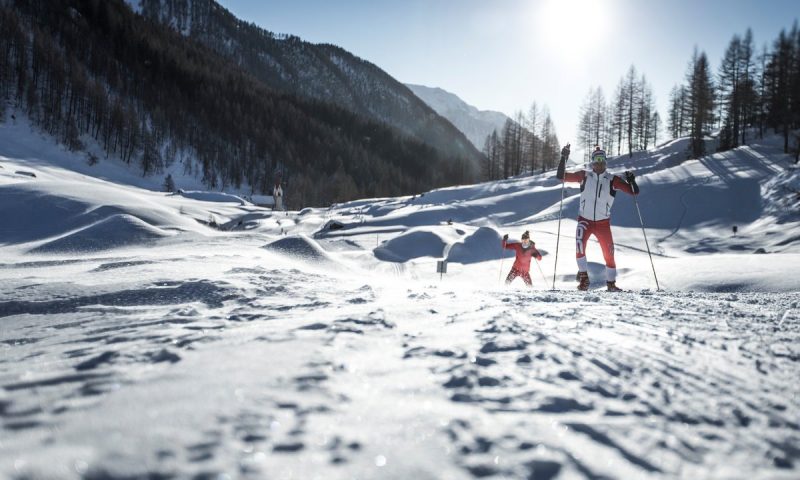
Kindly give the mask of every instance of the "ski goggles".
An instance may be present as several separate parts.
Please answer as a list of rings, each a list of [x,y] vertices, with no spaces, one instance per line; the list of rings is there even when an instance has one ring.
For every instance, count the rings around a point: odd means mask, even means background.
[[[591,159],[592,163],[604,163],[606,162],[606,158],[604,154],[593,154]]]

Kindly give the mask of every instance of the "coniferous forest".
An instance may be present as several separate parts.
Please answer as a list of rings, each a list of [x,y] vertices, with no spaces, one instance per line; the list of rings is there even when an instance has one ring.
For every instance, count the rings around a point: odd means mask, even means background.
[[[176,160],[182,152],[190,151],[197,162],[185,162],[185,169],[196,169],[209,189],[250,186],[255,193],[270,192],[277,172],[282,174],[288,202],[294,207],[325,204],[361,197],[402,195],[474,180],[478,163],[468,152],[462,156],[441,150],[388,124],[321,100],[271,88],[236,63],[210,48],[158,22],[134,13],[122,0],[16,0],[0,6],[0,109],[22,109],[36,125],[77,151],[89,136],[100,144],[108,156],[115,156],[141,169],[142,174],[156,174]]]
[[[579,118],[579,144],[588,152],[594,144],[604,145],[607,151],[617,155],[642,151],[664,139],[690,136],[688,157],[695,158],[707,154],[705,140],[712,132],[719,132],[717,147],[720,151],[729,150],[771,131],[782,137],[784,152],[800,157],[800,78],[800,30],[796,21],[789,31],[781,31],[775,39],[758,49],[750,29],[742,35],[734,34],[717,69],[709,61],[705,52],[695,49],[687,66],[683,82],[674,86],[670,92],[667,115],[664,122],[656,110],[652,89],[643,74],[640,78],[633,65],[619,83],[613,99],[607,103],[600,87],[590,89]],[[665,128],[665,134],[659,136],[660,128]]]

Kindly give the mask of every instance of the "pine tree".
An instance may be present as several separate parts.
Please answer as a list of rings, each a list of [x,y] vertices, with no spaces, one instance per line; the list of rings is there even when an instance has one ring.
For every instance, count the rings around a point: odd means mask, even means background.
[[[530,106],[527,119],[527,128],[531,133],[529,138],[530,142],[529,148],[530,154],[530,169],[532,173],[537,169],[537,160],[539,160],[540,144],[541,143],[537,133],[541,121],[539,109],[535,100]]]
[[[615,124],[615,114],[613,106],[613,103],[609,103],[606,108],[605,129],[603,135],[602,145],[609,154],[613,154],[616,145]]]
[[[755,64],[753,58],[753,51],[754,53],[752,30],[748,28],[741,42],[739,58],[740,62],[741,84],[739,89],[740,93],[741,111],[741,145],[747,144],[747,129],[755,123],[756,104],[758,101],[756,89],[755,74]]]
[[[796,129],[800,128],[800,30],[796,19],[790,34],[792,45],[793,60],[789,76],[789,81],[790,85],[789,90],[791,97],[786,101],[789,103],[790,129]],[[795,151],[795,164],[800,160],[800,131],[795,133],[796,144]]]
[[[625,132],[627,140],[628,150],[628,155],[632,156],[635,142],[634,129],[636,122],[636,118],[637,106],[640,102],[640,98],[641,94],[637,80],[637,75],[635,67],[632,64],[624,80],[623,94],[625,99],[625,111],[624,115],[625,127]]]
[[[655,100],[652,92],[652,88],[647,81],[643,74],[638,89],[640,93],[638,99],[639,103],[637,107],[636,126],[636,143],[638,146],[637,150],[647,150],[651,134],[652,126],[652,115],[655,110]]]
[[[621,79],[618,85],[615,96],[614,105],[614,117],[613,124],[616,135],[617,155],[621,155],[621,151],[623,143],[623,135],[625,122],[626,100],[624,79]]]
[[[560,149],[558,138],[548,109],[546,106],[543,110],[543,119],[540,136],[542,140],[542,157],[543,161],[542,170],[543,172],[549,169],[555,168],[559,159]]]
[[[658,145],[658,137],[661,120],[659,113],[655,110],[651,118],[653,141],[654,148]]]
[[[741,50],[741,40],[738,35],[734,35],[724,55],[718,75],[720,94],[724,108],[724,131],[721,138],[720,149],[725,150],[736,147],[740,137],[741,101],[740,86],[740,70],[741,63],[739,57]]]
[[[794,31],[788,34],[783,29],[774,44],[771,57],[767,65],[765,74],[766,88],[765,94],[767,98],[767,123],[782,134],[784,141],[784,152],[789,154],[789,140],[792,123],[792,104],[797,101],[792,99],[799,94],[792,91],[792,75],[794,56],[794,38],[797,28],[795,23]]]
[[[590,90],[581,109],[581,117],[579,122],[578,137],[578,145],[582,147],[587,158],[593,146],[602,144],[606,133],[607,107],[602,89],[600,86]]]
[[[705,154],[704,136],[709,126],[713,123],[714,95],[714,87],[711,77],[708,61],[704,52],[699,53],[695,49],[687,74],[687,110],[690,128],[690,155],[694,158],[698,158]]]
[[[499,143],[497,130],[495,129],[492,134],[488,135],[484,143],[484,147],[483,152],[484,156],[483,160],[482,177],[483,180],[489,181],[498,179],[498,164]]]

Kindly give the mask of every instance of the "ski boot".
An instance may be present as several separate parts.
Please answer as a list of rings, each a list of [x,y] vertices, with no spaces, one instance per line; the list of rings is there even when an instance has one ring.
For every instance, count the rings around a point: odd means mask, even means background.
[[[610,292],[622,292],[623,290],[616,286],[615,281],[607,281],[607,290]]]
[[[590,284],[589,279],[588,272],[578,272],[577,277],[578,282],[579,280],[579,284],[577,288],[579,290],[584,291],[588,290]]]

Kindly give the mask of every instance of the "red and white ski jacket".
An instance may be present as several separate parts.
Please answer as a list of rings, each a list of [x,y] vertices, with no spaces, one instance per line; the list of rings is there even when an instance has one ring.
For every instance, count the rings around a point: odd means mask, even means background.
[[[531,242],[529,248],[524,248],[521,243],[507,243],[506,241],[502,241],[502,247],[505,249],[514,250],[516,253],[516,257],[512,269],[522,273],[528,273],[529,271],[531,259],[535,256],[538,260],[542,260],[542,256],[539,251],[535,248],[535,244]]]
[[[579,211],[579,215],[587,220],[596,221],[610,219],[611,211],[617,191],[621,191],[633,195],[638,194],[638,189],[634,190],[632,186],[620,177],[612,174],[607,171],[599,175],[591,171],[565,172],[564,181],[569,182],[581,183],[581,195]]]

